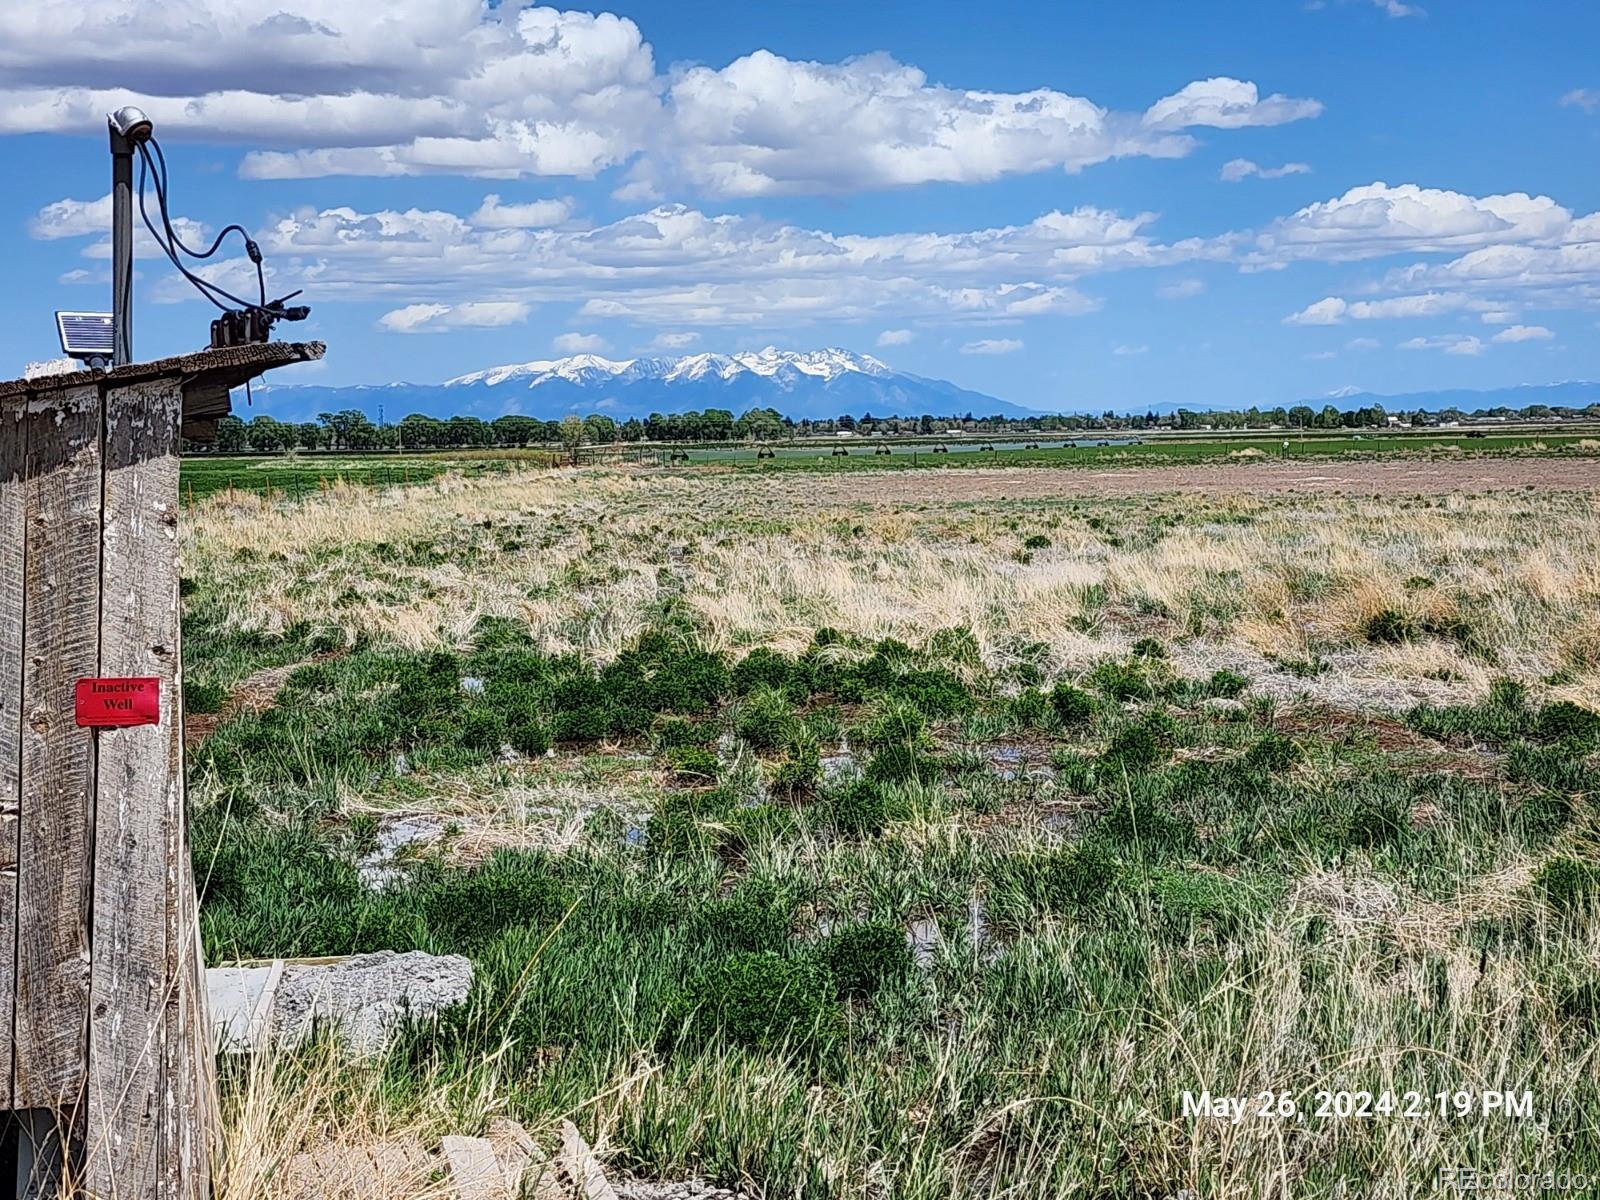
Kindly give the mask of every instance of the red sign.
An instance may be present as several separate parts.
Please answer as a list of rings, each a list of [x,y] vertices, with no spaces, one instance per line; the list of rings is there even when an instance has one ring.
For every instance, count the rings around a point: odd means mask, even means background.
[[[159,693],[160,681],[158,677],[135,677],[131,678],[85,678],[77,681],[75,698],[76,722],[79,727],[114,727],[158,724],[160,719]]]

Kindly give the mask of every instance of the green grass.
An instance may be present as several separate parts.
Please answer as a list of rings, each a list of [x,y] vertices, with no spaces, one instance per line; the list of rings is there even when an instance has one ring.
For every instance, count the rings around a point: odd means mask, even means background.
[[[690,465],[724,464],[763,470],[868,470],[1007,465],[1083,466],[1169,465],[1209,461],[1250,462],[1233,456],[1244,450],[1260,451],[1269,459],[1393,456],[1443,450],[1478,455],[1527,454],[1542,444],[1548,452],[1571,453],[1594,432],[1492,434],[1470,439],[1462,432],[1419,431],[1393,434],[1290,436],[1290,450],[1284,455],[1281,432],[1207,436],[1106,434],[1079,436],[1077,446],[1027,450],[1025,440],[991,442],[979,435],[909,444],[890,439],[863,439],[840,443],[849,455],[834,457],[834,444],[776,445],[774,459],[758,460],[754,444],[688,448]],[[546,465],[557,456],[549,450],[462,450],[373,454],[323,452],[270,456],[187,455],[181,464],[181,493],[186,502],[231,490],[299,499],[319,495],[337,481],[364,487],[387,487],[424,482],[450,470],[476,475],[531,463]],[[668,452],[623,446],[621,460],[655,465]],[[585,451],[593,461],[613,461],[610,446]],[[1031,549],[1047,548],[1050,539],[1038,534],[1029,539]],[[1097,445],[1099,441],[1124,441],[1133,436],[1143,437],[1138,445]],[[889,456],[872,453],[880,442],[894,449]],[[936,444],[953,446],[951,453],[933,453]]]
[[[724,464],[765,471],[784,470],[848,471],[1007,466],[1098,467],[1222,462],[1243,465],[1261,461],[1342,458],[1368,458],[1441,452],[1496,456],[1536,453],[1582,453],[1577,444],[1594,436],[1594,432],[1488,434],[1481,438],[1468,438],[1464,432],[1422,431],[1390,434],[1289,436],[1289,451],[1282,448],[1283,433],[1202,436],[1105,434],[1081,436],[1076,446],[1027,449],[1025,442],[991,442],[977,435],[945,440],[949,453],[934,453],[938,441],[908,445],[885,441],[895,451],[888,456],[873,453],[882,439],[853,439],[834,445],[777,446],[774,459],[757,460],[755,447],[698,448],[688,451],[691,464]],[[1124,441],[1129,435],[1142,437],[1137,445],[1098,445],[1098,441]],[[1241,459],[1240,451],[1256,452]],[[834,455],[842,447],[847,455]]]
[[[1236,1141],[1179,1116],[1182,1091],[1293,1091],[1309,1108],[1318,1089],[1532,1088],[1539,1122],[1433,1120],[1408,1128],[1404,1172],[1415,1180],[1461,1162],[1600,1169],[1592,1045],[1597,872],[1586,836],[1596,717],[1501,686],[1486,705],[1413,713],[1438,761],[1390,757],[1375,739],[1287,732],[1270,704],[1216,713],[1208,698],[1250,694],[1243,676],[1180,677],[1159,644],[1030,691],[981,668],[970,633],[933,631],[918,646],[818,632],[804,653],[712,654],[682,622],[646,632],[612,664],[540,655],[519,625],[486,621],[461,649],[421,655],[370,644],[294,672],[275,710],[235,715],[190,760],[207,960],[413,949],[470,954],[478,972],[468,1005],[408,1034],[377,1069],[396,1108],[453,1103],[470,1123],[483,1095],[538,1128],[564,1114],[606,1131],[616,1167],[651,1177],[700,1176],[768,1196],[855,1197],[1254,1195],[1262,1164],[1255,1125]],[[588,812],[575,844],[503,848],[480,862],[455,861],[448,836],[381,893],[362,886],[352,859],[371,839],[370,808],[426,807],[452,791],[483,789],[488,821],[530,788],[611,779],[622,762],[645,778],[642,834],[618,799]],[[1295,1195],[1363,1186],[1396,1170],[1393,1124],[1308,1119],[1269,1131]],[[226,680],[250,663],[311,653],[312,633],[245,644],[223,632],[215,598],[198,585],[189,598],[196,677]],[[1025,736],[1052,773],[1001,775],[988,762],[1000,736]],[[1490,772],[1455,775],[1449,765],[1465,740],[1491,747]],[[817,754],[849,744],[858,772],[819,782]],[[522,729],[527,751],[501,762]]]
[[[180,466],[180,497],[186,503],[229,491],[301,499],[322,495],[337,483],[365,487],[391,487],[424,482],[450,471],[461,471],[470,475],[502,470],[523,460],[504,454],[462,453],[398,454],[328,453],[237,457],[202,455],[186,455]]]

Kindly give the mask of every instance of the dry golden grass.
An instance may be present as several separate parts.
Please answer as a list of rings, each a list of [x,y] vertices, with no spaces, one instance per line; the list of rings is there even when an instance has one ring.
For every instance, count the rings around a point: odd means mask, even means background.
[[[486,614],[525,622],[548,650],[613,655],[671,602],[687,606],[714,645],[798,647],[820,626],[915,641],[936,627],[969,626],[991,662],[1003,661],[1020,643],[1046,642],[1059,669],[1074,670],[1147,634],[1260,657],[1333,656],[1337,677],[1355,692],[1371,680],[1399,683],[1418,695],[1477,694],[1497,672],[1534,682],[1560,672],[1565,694],[1593,702],[1600,694],[1593,630],[1600,627],[1600,508],[1592,494],[1517,493],[1355,499],[1310,495],[960,503],[941,500],[935,475],[919,500],[847,505],[805,473],[768,477],[706,472],[686,476],[593,470],[513,474],[379,492],[340,487],[306,504],[218,498],[200,504],[186,530],[186,568],[230,598],[220,618],[230,628],[272,630],[300,621],[378,636],[412,648],[462,641]],[[1371,617],[1387,609],[1421,624],[1461,619],[1485,652],[1474,657],[1452,642],[1424,639],[1398,652],[1368,645],[1363,632]],[[1024,552],[1022,539],[1041,531],[1049,547]]]

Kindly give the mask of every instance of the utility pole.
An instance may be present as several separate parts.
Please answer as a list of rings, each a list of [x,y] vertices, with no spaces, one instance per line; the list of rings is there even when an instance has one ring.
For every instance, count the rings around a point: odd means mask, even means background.
[[[124,366],[132,361],[132,326],[133,232],[132,161],[135,148],[150,137],[153,130],[151,121],[139,108],[128,106],[108,115],[109,140],[112,160],[112,284],[113,342],[112,367]]]

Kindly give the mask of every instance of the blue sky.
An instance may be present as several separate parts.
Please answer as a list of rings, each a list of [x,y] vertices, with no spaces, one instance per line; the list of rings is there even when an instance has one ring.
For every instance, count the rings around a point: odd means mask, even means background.
[[[566,11],[462,0],[290,0],[262,5],[230,0],[84,0],[0,11],[0,142],[10,155],[0,206],[9,284],[0,297],[0,359],[14,366],[55,354],[51,309],[107,307],[105,110],[132,101],[150,111],[172,167],[174,208],[195,235],[241,221],[266,251],[273,294],[303,287],[314,318],[292,334],[325,338],[330,354],[304,382],[434,381],[486,366],[588,351],[609,356],[837,345],[1038,408],[1276,404],[1357,387],[1386,393],[1600,377],[1600,5],[1370,0],[1122,4],[723,4],[694,0]],[[203,344],[211,314],[147,248],[139,263],[135,347],[146,358]],[[236,240],[217,277],[244,285]]]

